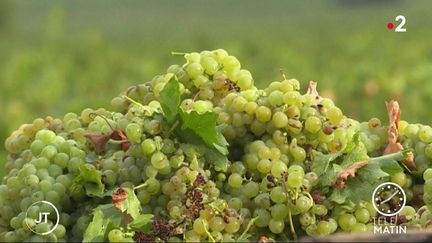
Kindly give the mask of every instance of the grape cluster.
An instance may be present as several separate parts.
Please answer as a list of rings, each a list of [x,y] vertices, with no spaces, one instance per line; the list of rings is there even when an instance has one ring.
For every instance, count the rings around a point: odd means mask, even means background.
[[[252,74],[241,66],[239,61],[223,49],[183,54],[186,64],[170,66],[165,74],[156,76],[149,82],[131,87],[111,101],[112,110],[86,108],[80,114],[68,113],[62,119],[47,117],[22,126],[6,140],[5,145],[9,154],[5,168],[7,173],[0,186],[0,241],[81,241],[92,218],[92,210],[99,205],[109,202],[110,198],[93,196],[74,184],[79,179],[82,166],[99,175],[106,192],[120,188],[134,188],[143,212],[154,215],[152,232],[136,232],[119,224],[107,234],[105,239],[114,242],[134,240],[138,242],[153,241],[185,241],[189,242],[210,241],[225,242],[257,240],[264,236],[267,240],[288,240],[307,235],[312,236],[328,235],[339,231],[355,233],[373,231],[373,219],[379,216],[369,200],[350,206],[330,199],[328,193],[332,185],[321,186],[319,175],[312,170],[315,153],[330,154],[342,153],[357,135],[370,156],[382,155],[388,143],[388,129],[376,117],[362,123],[349,118],[329,99],[318,95],[315,83],[311,82],[306,93],[302,93],[299,81],[282,76],[282,80],[272,82],[265,90],[254,87]],[[412,175],[403,170],[386,179],[398,184],[406,190],[409,205],[399,214],[407,225],[424,227],[430,225],[432,198],[430,161],[432,157],[432,127],[400,121],[398,125],[398,139],[404,148],[414,151],[417,170]],[[208,145],[195,143],[178,135],[175,131],[177,124],[168,123],[162,108],[162,91],[173,77],[178,80],[182,111],[200,114],[215,113],[217,129],[229,143],[226,169],[215,168],[214,159],[207,157]],[[32,232],[45,232],[54,224],[52,217],[47,224],[35,224],[32,220],[42,211],[53,210],[33,205],[42,199],[54,203],[60,212],[60,225],[49,235],[39,235]]]

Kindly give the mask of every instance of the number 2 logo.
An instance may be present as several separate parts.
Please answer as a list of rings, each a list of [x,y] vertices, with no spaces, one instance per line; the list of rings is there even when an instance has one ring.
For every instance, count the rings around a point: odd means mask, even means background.
[[[395,32],[405,32],[407,31],[405,27],[404,29],[405,22],[406,24],[406,20],[405,16],[401,15],[398,15],[395,19],[396,23],[397,22],[401,21],[400,22],[395,29]]]

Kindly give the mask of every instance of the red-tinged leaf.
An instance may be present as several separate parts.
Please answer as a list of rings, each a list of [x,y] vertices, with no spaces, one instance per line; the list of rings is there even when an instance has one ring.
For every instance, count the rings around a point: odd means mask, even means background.
[[[307,92],[307,94],[312,95],[314,98],[314,103],[316,104],[321,103],[319,102],[323,99],[322,98],[319,94],[317,90],[317,83],[313,81],[310,81],[309,84]]]
[[[394,100],[392,100],[386,104],[388,113],[389,120],[388,137],[388,144],[383,154],[385,155],[399,152],[404,150],[403,146],[398,142],[398,123],[400,120],[401,111],[398,102]],[[408,157],[404,162],[407,167],[412,170],[416,170],[416,166],[414,162],[414,157],[413,153],[409,152]]]
[[[355,177],[357,170],[363,167],[368,164],[368,160],[364,161],[358,162],[352,165],[345,170],[339,173],[336,181],[334,184],[335,187],[339,189],[341,189],[345,187],[345,183],[347,179],[351,176],[351,177]]]
[[[119,130],[116,130],[111,134],[111,138],[118,141],[122,141],[121,144],[120,144],[123,151],[127,151],[130,148],[131,144],[127,137],[126,133],[123,131]]]
[[[99,151],[104,152],[105,150],[106,143],[111,139],[111,134],[107,135],[102,135],[90,133],[86,133],[88,134],[85,134],[85,137],[92,141],[96,146]]]
[[[110,139],[116,140],[121,142],[120,145],[123,151],[127,151],[130,147],[131,144],[126,135],[124,131],[118,130],[114,130],[111,134],[103,135],[96,134],[92,133],[88,133],[84,135],[95,144],[97,148],[100,152],[104,152],[106,147],[106,145]]]

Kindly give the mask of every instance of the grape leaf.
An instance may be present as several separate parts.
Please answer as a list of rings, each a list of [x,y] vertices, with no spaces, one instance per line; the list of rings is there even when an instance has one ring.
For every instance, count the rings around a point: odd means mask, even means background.
[[[78,194],[82,191],[85,190],[86,195],[90,196],[103,197],[104,195],[105,187],[102,181],[102,176],[100,172],[96,169],[92,167],[84,165],[79,166],[79,173],[77,177],[73,181],[71,186],[71,190]]]
[[[152,229],[152,224],[154,216],[155,215],[149,214],[141,214],[130,223],[129,225],[133,230],[137,231],[141,231],[145,233],[150,233]]]
[[[341,189],[345,187],[345,183],[349,177],[355,177],[357,171],[368,164],[368,161],[366,160],[364,161],[358,162],[353,164],[349,167],[348,168],[343,170],[339,173],[335,182],[334,185],[336,188]]]
[[[224,155],[217,150],[216,149],[208,148],[207,147],[205,154],[206,160],[209,161],[213,164],[215,171],[222,172],[226,172],[228,169],[230,165],[230,163],[226,155]]]
[[[165,85],[163,89],[160,93],[160,101],[162,109],[165,115],[165,117],[168,123],[173,123],[179,111],[180,99],[181,94],[180,91],[180,87],[178,82],[176,76],[173,76]]]
[[[140,202],[135,194],[133,189],[129,188],[120,188],[114,193],[113,193],[112,197],[115,207],[119,209],[121,212],[125,212],[130,215],[133,219],[135,219],[139,216],[141,211],[141,207]]]
[[[179,110],[182,121],[181,129],[184,131],[188,130],[192,132],[201,138],[209,147],[214,148],[218,151],[224,155],[228,154],[227,144],[228,144],[223,135],[219,133],[216,126],[216,122],[218,115],[213,112],[208,112],[201,114],[197,113],[196,111],[186,112],[180,109]]]
[[[113,229],[118,227],[121,223],[123,215],[120,211],[115,208],[113,204],[106,204],[99,206],[93,210],[93,218],[84,233],[83,242],[104,242],[107,238],[109,232]]]
[[[313,156],[312,162],[311,171],[316,173],[319,176],[323,175],[328,169],[331,161],[332,162],[333,161],[341,155],[341,153],[336,153],[324,154],[318,151],[314,150],[312,152],[312,158]]]
[[[381,183],[385,177],[391,176],[398,172],[403,171],[403,169],[398,162],[405,160],[408,156],[407,150],[399,152],[382,156],[373,158],[370,159],[367,164],[357,170],[355,177],[350,178],[346,180],[345,187],[341,191],[339,196],[335,191],[339,190],[337,189],[334,190],[335,195],[332,194],[334,201],[339,203],[343,198],[348,199],[356,203],[362,200],[370,200],[373,192],[377,185]]]

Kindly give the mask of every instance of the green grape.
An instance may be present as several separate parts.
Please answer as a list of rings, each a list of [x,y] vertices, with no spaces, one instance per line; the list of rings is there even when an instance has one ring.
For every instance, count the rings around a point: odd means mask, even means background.
[[[141,126],[135,123],[131,123],[127,125],[126,130],[126,135],[129,141],[136,143],[139,143],[141,139],[142,133],[142,131]]]
[[[266,122],[270,121],[272,112],[271,111],[268,107],[263,106],[259,106],[256,110],[255,114],[258,121],[265,123]]]
[[[335,107],[330,107],[327,111],[326,116],[331,123],[335,125],[338,125],[343,118],[343,116],[342,112],[339,108],[334,106]]]
[[[391,181],[397,184],[402,187],[404,187],[407,181],[407,177],[404,172],[399,172],[391,176]]]
[[[365,208],[358,208],[355,212],[354,214],[357,221],[361,223],[365,223],[369,222],[370,218],[370,214],[368,210]]]
[[[273,114],[272,121],[275,127],[278,128],[283,128],[287,126],[288,124],[288,118],[285,113],[278,111]]]
[[[196,63],[192,63],[187,66],[186,65],[186,69],[188,76],[190,76],[193,80],[204,73],[204,69],[200,63],[194,62]]]
[[[237,233],[235,232],[239,231],[241,224],[238,218],[234,217],[229,217],[228,219],[228,223],[225,224],[225,231],[232,234],[233,233]]]
[[[164,168],[165,167],[169,166],[169,161],[166,156],[166,155],[161,152],[156,152],[152,155],[151,159],[151,163],[153,167],[159,170]]]
[[[351,214],[344,214],[340,216],[338,220],[338,224],[344,231],[349,232],[357,222],[356,218]]]
[[[286,164],[279,160],[275,160],[277,161],[273,161],[271,169],[271,173],[277,178],[281,178],[284,172],[285,173],[286,173],[288,169]]]
[[[317,204],[313,205],[312,209],[312,213],[318,216],[323,216],[327,215],[328,211],[328,208],[327,210],[326,206],[320,204]]]
[[[209,225],[210,228],[212,230],[210,231],[221,232],[224,230],[225,226],[224,220],[220,217],[214,217],[210,220]]]
[[[355,224],[352,227],[351,232],[354,233],[359,233],[366,232],[368,230],[366,225],[363,223],[359,223],[359,222]]]
[[[240,69],[241,67],[240,63],[237,59],[236,57],[232,56],[226,56],[220,61],[222,64],[224,69],[227,70],[231,70]]]
[[[108,240],[111,242],[123,242],[124,240],[124,235],[122,231],[118,229],[112,229],[108,234]]]
[[[422,141],[426,143],[431,143],[432,141],[432,128],[429,126],[421,126],[418,132],[418,138]]]
[[[284,101],[284,93],[278,90],[274,90],[276,91],[271,92],[268,98],[269,100],[270,105],[273,105],[271,106],[276,107],[282,105]]]
[[[285,227],[284,221],[282,220],[278,220],[271,218],[273,219],[270,219],[268,226],[271,232],[275,234],[277,234],[282,233]]]
[[[308,212],[306,213],[300,214],[299,220],[301,225],[304,226],[308,226],[314,224],[316,220],[314,215]]]
[[[313,202],[309,197],[305,196],[300,196],[296,201],[296,206],[299,210],[299,211],[303,213],[303,212],[307,212],[313,206]]]
[[[248,198],[253,198],[257,196],[259,192],[259,184],[255,182],[251,181],[251,182],[246,183],[243,188],[243,194]]]
[[[432,168],[429,168],[425,170],[423,174],[423,178],[425,181],[432,180]]]
[[[332,233],[333,232],[333,228],[330,222],[326,221],[319,221],[317,224],[317,229],[316,229],[318,234],[321,235],[328,235]]]
[[[305,128],[308,132],[312,133],[316,133],[321,130],[321,126],[322,126],[321,120],[317,117],[313,116],[311,116],[307,118],[305,122]]]
[[[302,173],[298,172],[293,172],[288,174],[288,178],[287,183],[289,187],[294,188],[300,188],[302,186],[304,177]]]
[[[234,173],[230,175],[228,179],[228,183],[231,187],[236,188],[237,188],[241,187],[243,178],[242,177],[241,175],[237,173]]]
[[[208,224],[207,220],[200,218],[199,218],[195,220],[193,224],[193,230],[198,234],[202,235],[206,234],[206,231],[208,231]]]
[[[288,213],[287,208],[285,204],[277,204],[271,207],[271,217],[277,220],[283,220],[287,217]]]
[[[286,202],[287,198],[287,195],[283,188],[281,186],[277,186],[273,188],[272,189],[270,193],[270,197],[273,202],[278,203],[282,203]]]
[[[297,140],[295,139],[294,138],[289,147],[289,151],[290,153],[293,157],[295,161],[304,161],[306,157],[306,153],[304,149],[301,147],[297,145]]]
[[[427,145],[426,146],[424,152],[424,154],[428,157],[426,158],[432,159],[432,143],[431,143]]]

